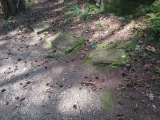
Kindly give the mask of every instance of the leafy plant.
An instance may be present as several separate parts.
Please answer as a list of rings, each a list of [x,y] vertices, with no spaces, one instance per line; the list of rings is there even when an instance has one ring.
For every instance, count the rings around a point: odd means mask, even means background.
[[[136,46],[136,40],[134,38],[124,43],[120,43],[118,47],[119,48],[125,49],[127,51],[131,51],[135,50]]]
[[[29,6],[27,6],[26,9],[26,13],[28,13],[32,11],[32,8]]]
[[[99,27],[102,31],[106,29],[106,27],[100,22],[98,23]]]
[[[123,61],[122,65],[129,66],[130,66],[130,58],[128,53],[124,53],[122,56],[123,59],[124,57],[124,63]]]
[[[81,7],[78,5],[72,3],[72,2],[69,2],[65,3],[65,9],[66,11],[64,15],[64,18],[70,18],[81,15]]]
[[[77,5],[74,6],[69,9],[69,11],[74,11],[74,15],[76,15],[76,16],[80,14],[81,14],[81,7]]]
[[[89,20],[93,19],[92,15],[87,12],[85,12],[85,13],[81,15],[81,19]]]
[[[148,41],[151,41],[156,40],[156,42],[160,35],[160,11],[159,13],[160,9],[160,1],[158,0],[156,0],[152,5],[148,7],[148,11],[146,12],[148,12],[146,16],[148,17],[145,19],[148,24],[140,29],[138,33],[140,37],[145,33],[147,34]]]
[[[112,63],[109,65],[109,68],[114,69],[118,67],[116,64]]]
[[[160,68],[158,66],[158,70],[157,68],[156,72],[158,75],[159,77],[160,75]]]
[[[103,11],[99,8],[98,8],[91,4],[87,4],[87,6],[85,10],[85,11],[81,16],[82,19],[90,20],[91,19],[95,16],[102,12]]]
[[[142,57],[145,58],[149,58],[150,57],[147,53],[143,53]]]
[[[10,25],[13,21],[13,16],[11,16],[3,23],[6,25]]]
[[[124,99],[122,100],[127,99],[127,95],[123,92],[121,95],[121,99]]]
[[[95,49],[97,46],[97,42],[92,42],[90,46],[91,49]]]
[[[100,48],[111,49],[116,47],[116,42],[115,44],[103,43],[102,44],[98,44],[97,47]]]

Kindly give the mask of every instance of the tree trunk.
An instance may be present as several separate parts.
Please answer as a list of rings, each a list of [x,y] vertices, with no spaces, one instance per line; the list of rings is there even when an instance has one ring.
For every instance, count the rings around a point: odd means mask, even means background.
[[[3,17],[6,19],[10,16],[15,16],[17,13],[23,11],[21,12],[25,12],[25,0],[0,0],[2,8]]]

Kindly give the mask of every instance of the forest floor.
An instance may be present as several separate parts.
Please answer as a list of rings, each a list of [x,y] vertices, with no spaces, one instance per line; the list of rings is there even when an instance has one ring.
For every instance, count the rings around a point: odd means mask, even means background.
[[[94,66],[87,63],[89,54],[94,48],[94,43],[98,44],[100,43],[107,42],[112,44],[116,41],[124,42],[130,39],[134,34],[133,22],[140,26],[144,24],[140,18],[136,21],[124,22],[123,19],[114,16],[99,14],[91,20],[83,20],[78,17],[70,17],[70,19],[65,19],[66,8],[63,2],[50,0],[31,5],[32,10],[25,14],[20,13],[15,17],[13,18],[12,23],[6,25],[0,28],[0,120],[57,120],[72,120],[137,120],[159,120],[160,116],[160,94],[159,77],[156,72],[157,69],[160,63],[160,57],[156,54],[155,49],[158,49],[155,44],[149,45],[140,39],[136,41],[141,46],[138,52],[131,57],[129,67],[123,66],[112,69]],[[44,47],[45,39],[59,32],[66,32],[75,36],[85,38],[86,41],[83,49],[72,55],[68,56],[63,56],[57,59],[50,58],[46,58],[43,56],[56,52],[52,49],[48,49]],[[30,25],[36,22],[40,22],[45,21],[52,24],[52,29],[39,35],[33,32]],[[149,46],[151,49],[150,53],[145,49]],[[80,6],[85,7],[86,4],[79,3]]]

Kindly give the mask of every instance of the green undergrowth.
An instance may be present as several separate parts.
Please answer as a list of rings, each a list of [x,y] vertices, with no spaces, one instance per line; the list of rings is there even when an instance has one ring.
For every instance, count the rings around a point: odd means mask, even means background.
[[[92,18],[100,14],[101,12],[102,14],[102,10],[100,8],[94,7],[96,6],[88,3],[86,8],[82,14],[81,17],[81,19],[89,20],[94,19]]]
[[[93,18],[103,12],[102,11],[100,8],[98,8],[94,5],[87,3],[86,7],[82,9],[82,7],[78,5],[73,3],[74,2],[67,2],[69,3],[65,3],[65,9],[66,11],[64,17],[66,19],[74,17],[80,17],[80,18],[85,20],[89,20],[93,19]]]
[[[26,6],[26,12],[27,14],[32,11],[32,8],[30,6]]]
[[[160,41],[159,39],[160,35],[160,0],[156,0],[148,9],[148,13],[147,13],[145,21],[147,21],[148,24],[147,25],[142,27],[139,31],[140,32],[142,33],[139,35],[146,34],[147,36],[148,43],[149,42],[155,41],[159,43]]]
[[[148,9],[152,4],[155,0],[143,0],[135,1],[131,0],[133,1],[129,0],[114,0],[110,1],[106,1],[105,6],[105,13],[112,13],[117,16],[123,16],[129,20],[140,17],[141,16],[145,15],[148,11]]]
[[[81,7],[78,5],[67,4],[66,7],[67,11],[65,13],[64,18],[68,19],[67,18],[75,17],[80,15],[82,10],[81,11]]]
[[[6,25],[6,26],[11,24],[13,21],[13,16],[11,16],[6,20],[4,21],[4,25]]]

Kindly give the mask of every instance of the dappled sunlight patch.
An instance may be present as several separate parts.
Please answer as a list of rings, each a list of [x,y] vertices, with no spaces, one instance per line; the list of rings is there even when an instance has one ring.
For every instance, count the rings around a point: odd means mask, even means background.
[[[10,65],[4,65],[0,68],[1,72],[2,76],[3,74],[3,78],[2,77],[0,82],[2,82],[3,79],[10,79],[14,78],[14,77],[22,75],[28,72],[29,69],[30,71],[31,67],[30,65],[26,65],[26,64],[22,62],[18,62],[20,63],[17,63],[17,65],[12,64]]]
[[[39,104],[39,106],[43,104],[44,101],[44,103],[49,100],[48,99],[47,95],[49,94],[46,94],[47,89],[44,82],[40,83],[38,83],[37,85],[37,83],[32,86],[32,92],[29,92],[28,96],[29,98],[28,97],[29,101],[30,104],[38,106]]]
[[[129,23],[122,28],[121,30],[115,31],[113,35],[109,38],[104,41],[108,42],[112,42],[115,41],[113,42],[118,41],[124,41],[130,39],[132,36],[133,38],[134,33],[133,28],[133,23],[131,22]]]
[[[92,91],[89,92],[88,90],[83,88],[84,89],[81,89],[80,91],[79,86],[75,87],[70,88],[72,89],[68,89],[63,92],[59,95],[59,102],[57,106],[57,111],[63,114],[67,115],[71,114],[76,115],[81,114],[82,111],[84,113],[89,112],[93,112],[95,110],[101,110],[102,104],[100,98],[101,97],[97,95],[97,94]]]

